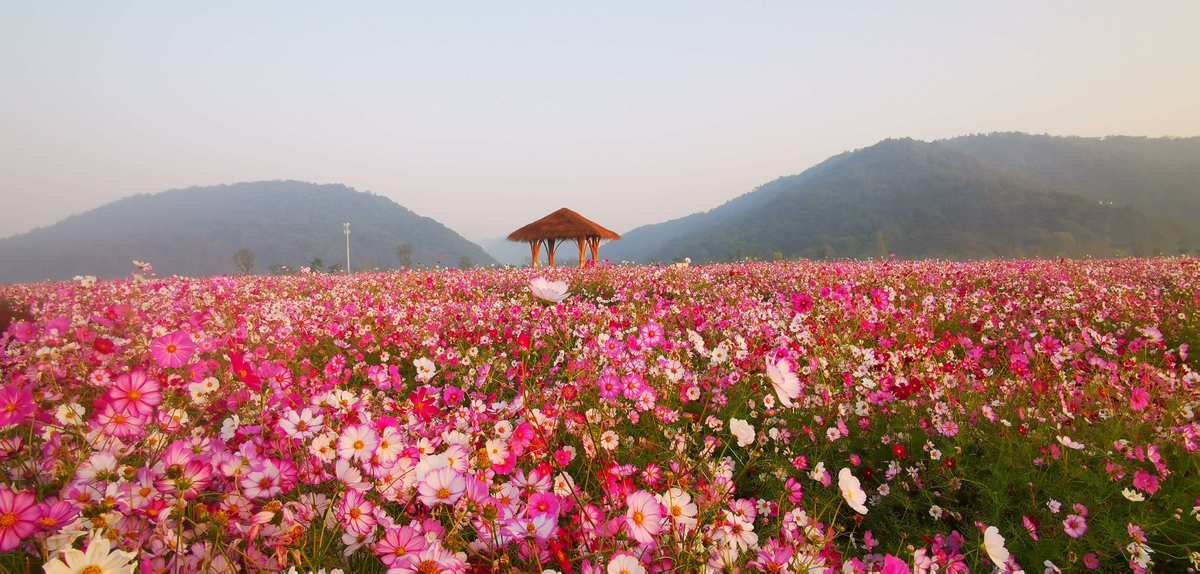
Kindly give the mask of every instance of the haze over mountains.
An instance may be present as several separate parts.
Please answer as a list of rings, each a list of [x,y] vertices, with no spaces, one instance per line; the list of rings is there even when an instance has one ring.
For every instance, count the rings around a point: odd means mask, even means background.
[[[712,210],[634,229],[601,250],[610,261],[665,262],[689,257],[696,262],[752,258],[933,257],[958,259],[1003,257],[1136,256],[1200,252],[1200,138],[1062,137],[1006,133],[968,136],[930,142],[895,138],[833,157],[798,174],[779,178]],[[159,273],[201,276],[236,273],[235,252],[244,248],[254,253],[253,271],[264,273],[283,265],[295,269],[318,258],[327,269],[345,260],[341,222],[352,221],[352,268],[509,263],[527,263],[527,247],[497,239],[484,242],[490,253],[434,220],[418,215],[384,197],[337,185],[322,185],[293,181],[268,181],[175,190],[126,198],[26,234],[0,239],[0,282],[64,279],[83,274],[111,277],[129,275],[133,258],[151,262]],[[571,249],[560,251],[559,263],[568,263]]]
[[[322,185],[293,181],[267,181],[174,190],[125,198],[43,228],[0,240],[0,282],[69,278],[82,273],[104,277],[128,276],[133,258],[150,262],[159,274],[204,275],[233,274],[237,269],[232,256],[243,247],[255,253],[253,271],[263,274],[280,265],[295,269],[319,259],[326,268],[345,264],[343,222],[352,221],[351,268],[444,265],[495,263],[482,249],[436,221],[418,215],[384,197],[338,185]],[[403,259],[397,249],[402,243],[409,246]]]
[[[1200,138],[1060,137],[1005,133],[924,142],[901,138],[837,155],[799,174],[776,179],[713,210],[634,229],[603,250],[610,260],[669,261],[689,257],[699,262],[746,257],[873,257],[877,256],[967,258],[1051,256],[1119,256],[1190,253],[1200,249],[1200,236],[1194,223],[1200,215]]]

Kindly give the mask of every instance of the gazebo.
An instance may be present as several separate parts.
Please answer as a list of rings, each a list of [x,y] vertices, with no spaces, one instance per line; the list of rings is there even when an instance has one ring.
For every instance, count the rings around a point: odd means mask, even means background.
[[[508,235],[507,240],[530,243],[533,268],[538,268],[539,254],[542,244],[546,245],[548,266],[553,267],[555,263],[555,251],[558,244],[569,240],[576,240],[579,250],[579,266],[586,266],[585,243],[590,250],[592,264],[597,263],[600,240],[616,240],[620,238],[618,234],[590,220],[569,208],[562,208],[546,216],[520,228]]]

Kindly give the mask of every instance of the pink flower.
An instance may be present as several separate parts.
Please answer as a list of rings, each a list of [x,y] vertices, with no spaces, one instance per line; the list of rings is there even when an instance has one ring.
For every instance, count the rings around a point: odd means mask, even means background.
[[[911,572],[907,564],[895,556],[889,554],[885,556],[881,574],[910,574]]]
[[[418,553],[426,548],[428,544],[424,536],[409,526],[388,529],[383,538],[374,546],[374,552],[388,568],[396,568],[416,560]]]
[[[1085,518],[1077,514],[1071,514],[1066,517],[1063,522],[1064,532],[1073,538],[1078,539],[1086,533],[1087,529],[1087,523]]]
[[[79,513],[78,507],[68,501],[51,499],[38,505],[38,511],[39,517],[37,521],[39,527],[46,531],[55,531],[72,522]]]
[[[15,492],[6,487],[0,486],[0,552],[7,552],[16,548],[22,540],[34,532],[37,528],[37,519],[40,514],[34,494],[23,492]]]
[[[453,505],[461,498],[465,490],[465,481],[460,473],[449,467],[443,467],[430,472],[421,483],[418,489],[421,502],[430,507],[440,504],[446,504]]]
[[[109,402],[97,416],[96,420],[101,426],[102,431],[112,436],[125,438],[139,435],[146,422],[145,418],[117,408],[114,402]]]
[[[256,469],[246,474],[241,481],[243,494],[248,498],[267,498],[275,496],[282,492],[282,482],[280,470],[273,460],[268,459],[257,465]]]
[[[1143,387],[1138,387],[1133,389],[1130,394],[1129,403],[1130,408],[1135,411],[1142,411],[1149,405],[1150,399],[1149,393]]]
[[[664,514],[662,505],[654,495],[642,489],[629,495],[626,499],[627,504],[626,523],[630,535],[640,543],[649,543],[654,540],[654,536],[661,531]]]
[[[1159,482],[1157,476],[1140,469],[1135,474],[1133,480],[1133,486],[1142,491],[1152,495],[1159,489]]]
[[[110,403],[117,411],[144,416],[151,414],[156,406],[162,402],[161,386],[156,380],[147,377],[143,371],[138,370],[127,374],[123,374],[117,378],[109,392]]]
[[[151,355],[160,366],[167,368],[178,368],[184,366],[192,356],[196,346],[187,333],[182,331],[177,331],[158,338],[153,341],[150,346]]]
[[[442,574],[459,573],[465,571],[465,564],[454,555],[437,544],[433,544],[422,550],[416,557],[392,571],[396,574]]]
[[[29,390],[16,385],[7,385],[0,392],[0,427],[22,423],[33,415],[35,408],[32,398],[32,394]]]
[[[337,513],[337,517],[344,527],[349,531],[356,534],[365,535],[370,534],[377,524],[374,514],[375,508],[374,503],[367,499],[359,491],[351,490],[346,493]]]

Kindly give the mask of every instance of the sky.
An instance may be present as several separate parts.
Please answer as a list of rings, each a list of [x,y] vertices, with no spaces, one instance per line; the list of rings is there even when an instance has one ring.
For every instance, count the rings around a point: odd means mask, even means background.
[[[1200,2],[1051,1],[973,2],[536,1],[504,2],[72,2],[3,0],[0,4],[0,237],[23,232],[126,196],[181,187],[273,179],[341,183],[388,197],[475,240],[498,237],[559,207],[568,206],[619,232],[717,206],[776,177],[797,173],[829,156],[891,137],[933,139],[995,131],[1085,135],[1200,136]]]

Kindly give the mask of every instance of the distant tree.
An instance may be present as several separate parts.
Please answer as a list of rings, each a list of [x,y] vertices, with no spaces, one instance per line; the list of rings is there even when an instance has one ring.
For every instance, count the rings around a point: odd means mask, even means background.
[[[339,263],[333,263],[328,268],[328,272],[333,273],[338,273],[343,270],[343,266]]]
[[[397,257],[402,268],[412,268],[412,256],[413,250],[411,245],[407,242],[402,241],[396,246],[395,251]]]
[[[325,270],[325,265],[323,259],[319,257],[315,257],[309,262],[308,267],[314,271],[321,272]]]
[[[468,269],[473,267],[474,263],[472,259],[468,256],[463,255],[459,260],[459,269]]]
[[[235,267],[240,274],[248,274],[252,272],[255,264],[255,256],[254,252],[246,248],[242,248],[235,252],[233,259]]]
[[[269,270],[271,274],[276,275],[286,275],[291,274],[291,269],[284,265],[277,264],[270,266]]]

